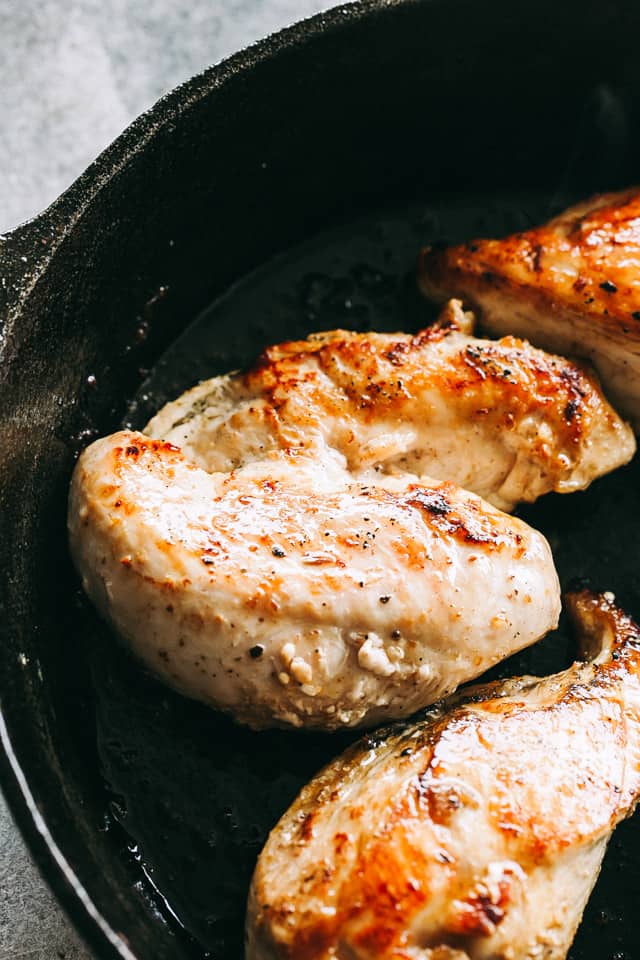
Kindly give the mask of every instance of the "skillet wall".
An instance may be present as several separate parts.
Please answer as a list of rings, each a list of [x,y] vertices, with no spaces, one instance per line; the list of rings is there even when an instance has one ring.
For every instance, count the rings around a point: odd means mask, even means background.
[[[110,835],[101,831],[104,810],[93,726],[91,689],[75,624],[75,581],[66,552],[64,525],[66,490],[76,451],[94,434],[114,430],[145,369],[195,314],[232,281],[288,244],[373,205],[440,190],[545,185],[590,190],[638,180],[637,106],[640,83],[635,46],[640,27],[640,8],[631,5],[538,2],[533,8],[512,3],[442,2],[364,3],[338,10],[248,51],[178,90],[129,130],[52,210],[6,239],[0,249],[0,306],[5,316],[0,351],[0,537],[3,567],[0,586],[2,707],[9,738],[54,840],[113,930],[124,932],[136,957],[175,958],[187,955],[168,929],[158,924],[143,890],[133,890]],[[125,954],[97,927],[62,876],[24,804],[18,784],[6,764],[5,781],[11,805],[47,873],[84,932],[105,957]]]

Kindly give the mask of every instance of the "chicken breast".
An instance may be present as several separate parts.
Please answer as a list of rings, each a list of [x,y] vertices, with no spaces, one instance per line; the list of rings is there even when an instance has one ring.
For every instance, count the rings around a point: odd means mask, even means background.
[[[543,679],[528,677],[483,686],[429,710],[422,719],[367,736],[309,782],[272,832],[259,859],[251,887],[247,916],[247,960],[543,960],[565,959],[598,872],[608,839],[617,823],[631,813],[640,794],[640,631],[609,599],[584,592],[568,598],[590,663],[577,663],[563,673]]]
[[[596,196],[567,210],[546,225],[499,240],[481,239],[446,249],[427,248],[422,252],[418,275],[424,293],[437,300],[459,295],[479,309],[482,326],[492,334],[510,333],[530,339],[536,346],[589,360],[598,372],[610,401],[640,429],[640,188],[636,187],[621,192]]]
[[[636,448],[632,433],[608,404],[593,374],[562,357],[552,356],[510,336],[496,342],[470,337],[473,320],[455,300],[446,307],[438,324],[415,335],[334,331],[269,348],[251,371],[206,381],[163,408],[144,429],[147,434],[179,445],[187,457],[207,471],[231,471],[284,450],[311,470],[328,456],[336,457],[354,479],[374,480],[376,474],[407,474],[454,481],[507,511],[552,490],[565,493],[585,488],[593,479],[628,461]]]
[[[355,482],[337,465],[315,463],[310,477],[291,455],[254,464],[236,473],[208,473],[185,458],[177,447],[134,432],[123,432],[94,442],[83,453],[74,472],[69,505],[69,529],[72,552],[87,594],[140,658],[163,679],[182,692],[220,708],[254,727],[285,725],[325,728],[364,725],[411,714],[555,627],[560,607],[558,581],[547,542],[542,535],[450,483],[381,476],[376,486]]]

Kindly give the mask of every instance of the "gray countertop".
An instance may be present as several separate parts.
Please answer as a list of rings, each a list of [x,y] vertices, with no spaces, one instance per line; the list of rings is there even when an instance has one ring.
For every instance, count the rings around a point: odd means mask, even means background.
[[[0,233],[44,209],[132,119],[179,82],[251,42],[287,24],[333,5],[319,0],[192,0],[188,4],[165,0],[0,0]],[[0,960],[91,960],[91,955],[81,943],[39,875],[0,795]]]

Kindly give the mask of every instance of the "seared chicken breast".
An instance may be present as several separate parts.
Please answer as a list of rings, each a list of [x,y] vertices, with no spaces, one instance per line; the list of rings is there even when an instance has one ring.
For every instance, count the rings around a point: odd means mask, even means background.
[[[425,294],[440,301],[458,295],[480,310],[481,325],[492,334],[508,333],[527,338],[537,346],[589,360],[599,373],[608,398],[640,430],[640,188],[636,187],[617,193],[599,195],[574,206],[545,225],[501,239],[482,239],[445,249],[426,248],[420,257],[419,278]]]
[[[630,460],[636,447],[632,433],[607,403],[593,374],[562,357],[549,355],[512,336],[495,342],[470,336],[473,320],[455,300],[446,307],[438,324],[415,335],[334,331],[269,348],[249,372],[207,380],[163,408],[144,429],[148,435],[178,444],[189,459],[209,472],[234,470],[284,451],[313,473],[327,457],[336,458],[354,479],[375,479],[376,474],[406,474],[451,480],[507,511],[552,490],[565,493],[584,488],[595,478]]]
[[[310,461],[314,468],[306,473],[295,455],[269,459],[233,473],[205,472],[171,443],[123,431],[94,443],[83,452],[74,472],[69,507],[69,530],[73,556],[88,595],[140,658],[170,685],[255,727],[286,725],[326,728],[374,724],[386,718],[403,717],[432,702],[515,651],[537,640],[556,624],[560,606],[558,578],[544,536],[451,483],[380,474],[376,485],[353,480],[338,461]]]
[[[563,673],[543,679],[525,677],[480,687],[431,709],[422,718],[366,737],[311,780],[272,832],[258,862],[250,893],[247,917],[247,960],[543,960],[565,959],[598,872],[608,839],[617,823],[633,811],[640,793],[640,632],[609,598],[582,592],[568,599],[589,662],[579,662]]]

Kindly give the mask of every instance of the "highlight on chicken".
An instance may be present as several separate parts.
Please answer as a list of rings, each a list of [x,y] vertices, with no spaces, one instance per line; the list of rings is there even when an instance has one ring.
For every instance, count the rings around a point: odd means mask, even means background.
[[[586,359],[596,368],[611,402],[640,429],[640,188],[634,187],[620,192],[597,195],[574,206],[542,226],[500,239],[479,239],[444,249],[427,247],[421,254],[418,279],[425,294],[439,302],[458,295],[478,309],[483,328],[491,334],[509,333],[528,338],[537,346]]]
[[[253,727],[287,725],[325,728],[366,725],[408,715],[536,640],[556,625],[560,607],[559,584],[548,544],[541,534],[451,483],[379,474],[374,485],[355,479],[328,458],[305,473],[295,455],[268,459],[231,473],[208,473],[182,454],[175,445],[132,432],[122,432],[95,442],[82,453],[74,473],[69,504],[69,528],[72,553],[87,595],[142,660],[164,680],[182,692],[220,708]]]
[[[446,306],[437,324],[416,334],[355,333],[338,330],[271,347],[247,373],[219,377],[203,382],[163,408],[144,429],[148,435],[177,444],[188,458],[209,472],[235,470],[284,452],[297,460],[300,470],[316,471],[329,459],[338,462],[354,479],[377,483],[379,474],[409,474],[453,481],[508,512],[520,501],[530,502],[550,491],[565,493],[585,488],[593,479],[627,462],[636,450],[634,437],[605,399],[594,375],[569,360],[548,354],[510,336],[496,342],[471,337],[474,319],[454,300]]]
[[[616,607],[611,595],[598,596],[585,591],[568,596],[568,606],[578,631],[585,659],[562,673],[542,679],[523,677],[472,689],[428,710],[421,718],[367,736],[319,773],[303,790],[272,832],[256,866],[247,909],[247,960],[559,960],[565,958],[595,880],[612,830],[632,812],[640,795],[640,632],[635,623]]]

